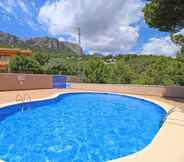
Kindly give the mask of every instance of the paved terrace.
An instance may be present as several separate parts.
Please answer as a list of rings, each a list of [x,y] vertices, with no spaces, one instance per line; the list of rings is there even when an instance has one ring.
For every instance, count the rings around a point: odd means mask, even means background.
[[[114,161],[115,162],[184,162],[184,114],[177,112],[172,114],[160,130],[156,137],[154,139],[151,144],[141,151],[134,154]],[[108,91],[120,93],[120,89],[116,89],[109,87],[111,86],[106,87],[102,86],[100,89],[99,86],[88,86],[90,87],[85,86],[85,89],[82,84],[75,86],[75,83],[71,88],[65,89],[54,89],[40,90],[18,91],[12,91],[0,92],[0,106],[3,106],[7,104],[14,103],[16,98],[17,93],[18,94],[23,94],[27,93],[31,96],[32,100],[37,99],[47,98],[57,94],[59,93],[70,92],[93,91]],[[157,96],[149,96],[137,95],[136,96],[145,98],[159,104],[164,107],[167,111],[173,107],[179,105],[184,104],[184,99],[156,97]],[[130,95],[132,94],[127,94]]]

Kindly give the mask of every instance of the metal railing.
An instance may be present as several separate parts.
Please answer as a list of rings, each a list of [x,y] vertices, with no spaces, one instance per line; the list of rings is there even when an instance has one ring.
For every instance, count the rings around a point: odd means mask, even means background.
[[[26,93],[25,95],[24,93],[23,97],[21,94],[17,94],[16,98],[16,102],[24,103],[29,102],[33,101],[32,100],[30,95]],[[24,110],[24,106],[22,105],[21,105],[22,107],[21,108],[21,112],[25,111]]]
[[[28,101],[29,102],[33,101],[32,100],[30,95],[26,93],[25,95],[24,93],[24,102]]]
[[[22,102],[23,103],[24,102],[24,98],[21,96],[23,95],[17,94],[16,98],[16,102]]]

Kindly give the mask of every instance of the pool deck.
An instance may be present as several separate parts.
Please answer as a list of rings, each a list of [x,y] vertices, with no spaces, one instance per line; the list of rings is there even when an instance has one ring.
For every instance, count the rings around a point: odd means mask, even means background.
[[[158,133],[154,139],[151,144],[141,151],[126,157],[115,160],[112,162],[184,162],[184,110],[183,108],[183,113],[179,112],[177,112],[173,113],[165,123]],[[27,93],[31,96],[32,100],[48,98],[48,97],[52,97],[58,94],[63,93],[72,92],[95,91],[106,91],[105,89],[101,90],[94,87],[89,89],[83,89],[82,85],[81,83],[81,87],[74,87],[66,89],[57,89],[39,90],[17,91],[12,91],[0,92],[0,107],[5,106],[5,105],[15,103],[17,94],[23,94]],[[162,97],[150,96],[136,95],[126,94],[128,95],[135,96],[147,99],[153,101],[158,104],[164,107],[166,111],[169,111],[173,106],[184,105],[184,99],[168,99]],[[121,92],[114,91],[110,91],[115,93],[119,93]]]

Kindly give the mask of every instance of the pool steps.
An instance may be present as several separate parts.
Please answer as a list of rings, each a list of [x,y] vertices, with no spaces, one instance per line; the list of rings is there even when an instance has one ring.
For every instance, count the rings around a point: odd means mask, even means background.
[[[161,122],[161,127],[163,125],[166,120],[167,120],[169,116],[175,112],[179,112],[184,113],[184,110],[182,110],[182,107],[184,107],[184,105],[180,105],[182,106],[174,107],[168,111],[166,115]]]

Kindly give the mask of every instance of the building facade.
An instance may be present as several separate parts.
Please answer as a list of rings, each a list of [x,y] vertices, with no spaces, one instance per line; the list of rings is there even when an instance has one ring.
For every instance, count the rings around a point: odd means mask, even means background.
[[[11,58],[19,55],[24,56],[32,56],[32,51],[28,50],[15,49],[11,48],[0,48],[0,70],[3,71],[8,71],[9,69],[9,62]]]

